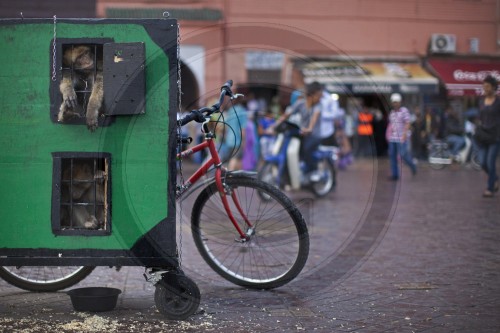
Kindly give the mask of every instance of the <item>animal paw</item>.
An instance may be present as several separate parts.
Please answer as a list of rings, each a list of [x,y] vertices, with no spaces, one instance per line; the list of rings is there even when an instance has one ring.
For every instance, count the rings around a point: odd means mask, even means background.
[[[60,111],[58,114],[58,119],[57,117],[58,122],[65,122],[71,119],[75,118],[79,118],[81,117],[79,113],[71,111],[69,111],[66,107],[64,103],[61,106]],[[64,105],[64,109],[63,107]]]
[[[68,91],[63,94],[63,104],[64,104],[69,108],[76,108],[77,106],[77,96],[74,90],[70,90],[72,91]]]
[[[95,216],[90,216],[88,220],[84,222],[84,227],[87,229],[97,229],[99,225],[99,224]]]
[[[57,120],[58,122],[62,122],[64,121],[65,109],[65,104],[63,103],[60,108],[60,110],[58,114]]]
[[[106,178],[106,172],[102,170],[97,170],[94,176],[94,178],[98,183],[102,184]]]
[[[98,113],[96,112],[87,112],[86,122],[87,124],[87,128],[92,132],[93,132],[97,129],[98,125]]]

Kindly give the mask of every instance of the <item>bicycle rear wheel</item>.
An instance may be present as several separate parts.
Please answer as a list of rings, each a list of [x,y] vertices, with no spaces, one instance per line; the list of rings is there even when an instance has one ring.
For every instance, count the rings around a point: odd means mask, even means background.
[[[482,170],[480,158],[479,160],[479,154],[477,150],[475,149],[473,149],[471,155],[471,164],[473,168],[474,169],[478,171]]]
[[[327,195],[335,188],[336,184],[336,173],[334,165],[331,161],[326,159],[323,159],[318,162],[318,167],[316,172],[320,175],[320,180],[311,184],[312,192],[318,197],[323,197]]]
[[[89,275],[94,270],[95,266],[0,266],[0,277],[10,284],[25,290],[39,292],[52,292],[67,288],[79,282]]]
[[[232,283],[246,287],[262,289],[270,289],[284,285],[296,277],[304,267],[309,253],[309,238],[306,224],[300,212],[290,199],[275,187],[256,179],[241,177],[229,177],[225,180],[226,192],[235,194],[245,214],[254,226],[250,231],[248,227],[229,196],[230,208],[241,229],[251,235],[248,241],[242,242],[238,233],[228,217],[215,184],[210,185],[201,192],[194,204],[191,223],[194,241],[201,255],[211,268],[220,275]],[[264,201],[259,193],[266,194]]]
[[[437,149],[432,149],[429,153],[429,159],[428,157],[429,165],[430,167],[435,170],[439,170],[443,169],[446,165],[448,165],[452,163],[452,161],[449,155],[446,150],[444,150],[439,148]]]

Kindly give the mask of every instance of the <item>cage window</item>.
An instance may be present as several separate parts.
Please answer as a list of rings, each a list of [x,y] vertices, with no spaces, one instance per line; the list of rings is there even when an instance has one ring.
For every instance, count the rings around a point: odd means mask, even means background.
[[[110,220],[110,158],[97,153],[97,156],[54,156],[54,171],[53,206],[53,231],[57,234],[109,234],[111,229]]]
[[[52,81],[50,86],[51,104],[51,120],[56,123],[65,124],[88,125],[87,114],[89,104],[96,106],[91,101],[93,89],[97,86],[99,90],[94,89],[94,99],[99,101],[101,105],[98,112],[97,127],[108,126],[112,123],[114,116],[129,115],[136,115],[145,113],[145,46],[143,42],[131,43],[115,43],[109,38],[77,38],[73,39],[64,38],[56,40],[56,58],[50,57],[56,61],[55,66],[58,70],[56,74],[56,80]],[[74,90],[75,98],[68,99],[65,89]],[[53,75],[53,68],[51,63],[50,72]],[[98,100],[96,96],[102,96]]]
[[[57,116],[57,122],[67,124],[87,124],[89,114],[93,114],[94,110],[97,117],[95,120],[97,126],[100,122],[103,126],[103,119],[98,119],[103,117],[104,113],[103,102],[103,78],[102,74],[103,54],[103,44],[80,43],[76,44],[72,43],[65,43],[61,45],[61,70],[59,87],[60,99],[60,104]]]
[[[95,81],[98,70],[102,72],[103,50],[103,46],[98,44],[63,44],[62,49],[63,59],[61,68],[61,72],[65,78],[65,76],[70,77],[74,84],[75,91],[80,100],[81,99],[86,98],[86,102],[88,102],[88,96],[91,92],[90,82],[85,82],[90,80]],[[81,77],[83,72],[88,79],[86,80]]]

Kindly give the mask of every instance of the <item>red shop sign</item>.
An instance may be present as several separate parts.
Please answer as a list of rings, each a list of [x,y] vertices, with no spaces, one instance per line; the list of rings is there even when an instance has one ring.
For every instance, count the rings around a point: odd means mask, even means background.
[[[500,82],[500,61],[484,60],[460,60],[438,59],[433,59],[428,61],[429,63],[445,84],[449,95],[453,96],[474,95],[482,95],[482,82],[487,75],[492,75]]]

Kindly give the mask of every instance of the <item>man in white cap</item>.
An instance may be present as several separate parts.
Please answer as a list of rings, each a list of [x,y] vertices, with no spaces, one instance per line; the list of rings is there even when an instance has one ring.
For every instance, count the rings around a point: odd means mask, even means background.
[[[409,138],[411,134],[410,127],[410,111],[401,105],[402,99],[401,95],[397,93],[393,93],[390,98],[392,108],[389,117],[389,123],[387,129],[386,136],[389,146],[389,152],[391,171],[391,175],[389,179],[395,181],[399,179],[400,175],[397,156],[400,155],[402,159],[410,168],[414,176],[416,173],[416,166],[408,149]]]

